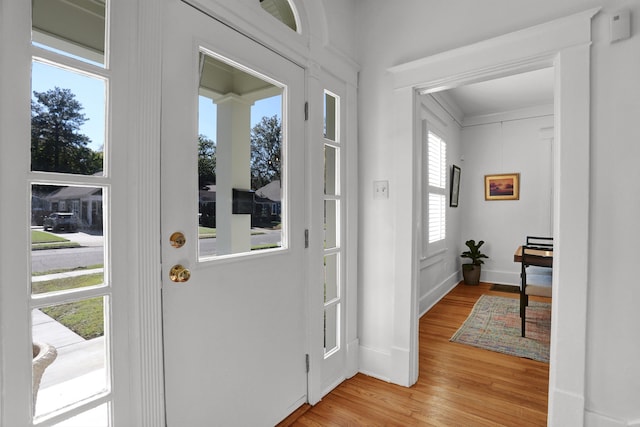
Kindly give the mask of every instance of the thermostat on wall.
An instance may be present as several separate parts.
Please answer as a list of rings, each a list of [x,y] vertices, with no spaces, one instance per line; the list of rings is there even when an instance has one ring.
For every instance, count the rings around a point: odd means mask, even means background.
[[[612,15],[610,19],[610,40],[613,44],[613,42],[629,38],[631,34],[630,27],[630,10],[622,10]]]

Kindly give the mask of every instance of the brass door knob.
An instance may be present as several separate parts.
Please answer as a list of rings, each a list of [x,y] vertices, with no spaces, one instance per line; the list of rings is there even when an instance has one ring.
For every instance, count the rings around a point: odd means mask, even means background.
[[[171,281],[180,283],[188,281],[190,278],[190,271],[182,265],[178,264],[172,267],[169,273]]]

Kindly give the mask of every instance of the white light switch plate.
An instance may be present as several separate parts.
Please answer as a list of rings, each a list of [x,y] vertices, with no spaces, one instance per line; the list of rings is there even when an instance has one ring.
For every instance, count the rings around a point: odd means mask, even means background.
[[[389,189],[389,182],[385,180],[383,181],[374,181],[374,199],[388,199],[389,197],[388,193]]]

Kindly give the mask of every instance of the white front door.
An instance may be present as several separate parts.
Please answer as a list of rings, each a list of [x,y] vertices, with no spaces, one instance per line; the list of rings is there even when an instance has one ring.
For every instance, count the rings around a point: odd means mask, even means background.
[[[306,346],[305,205],[304,70],[191,6],[176,0],[167,3],[163,54],[161,219],[164,347],[167,423],[170,427],[220,425],[274,425],[307,400]]]

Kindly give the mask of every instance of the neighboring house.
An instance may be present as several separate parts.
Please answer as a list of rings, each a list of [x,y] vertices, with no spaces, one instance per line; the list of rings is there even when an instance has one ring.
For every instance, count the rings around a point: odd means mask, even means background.
[[[255,191],[253,203],[253,211],[251,225],[258,227],[270,227],[279,224],[281,220],[281,184],[280,180],[276,180]],[[216,228],[216,206],[217,186],[213,184],[204,186],[199,191],[199,222],[201,226]]]
[[[280,180],[275,180],[255,191],[254,206],[254,213],[252,216],[252,226],[273,226],[279,224],[281,221],[281,199],[282,189]]]
[[[71,212],[75,213],[80,223],[81,228],[102,229],[103,208],[102,189],[93,187],[79,187],[69,186],[63,187],[44,197],[49,204],[51,212]]]
[[[216,184],[210,184],[200,188],[199,193],[199,224],[205,227],[216,228]]]

